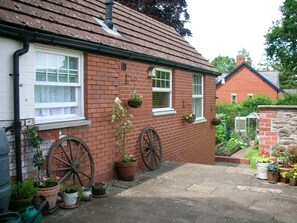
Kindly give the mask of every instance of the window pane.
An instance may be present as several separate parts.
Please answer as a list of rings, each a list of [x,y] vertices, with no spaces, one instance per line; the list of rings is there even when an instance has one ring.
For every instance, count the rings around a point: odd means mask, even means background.
[[[192,103],[192,111],[196,116],[196,118],[201,117],[202,117],[202,100],[203,102],[202,98],[193,98]]]
[[[202,76],[200,75],[193,75],[193,94],[196,95],[202,95]]]
[[[36,66],[39,67],[45,67],[46,65],[46,54],[44,53],[36,53]]]
[[[57,68],[57,55],[49,54],[48,53],[47,62],[47,66],[50,68]]]
[[[170,98],[170,93],[166,92],[153,92],[153,108],[166,108],[170,106],[170,102],[169,104]]]
[[[76,69],[77,71],[78,67],[78,58],[70,57],[69,58],[69,69]]]
[[[44,68],[45,69],[37,68],[36,71],[36,81],[46,81],[46,69]]]
[[[71,102],[75,102],[76,100],[75,87],[54,86],[41,86],[37,85],[39,86],[35,86],[35,103],[56,103]]]
[[[58,68],[63,68],[67,69],[68,67],[68,57],[64,56],[58,56]]]

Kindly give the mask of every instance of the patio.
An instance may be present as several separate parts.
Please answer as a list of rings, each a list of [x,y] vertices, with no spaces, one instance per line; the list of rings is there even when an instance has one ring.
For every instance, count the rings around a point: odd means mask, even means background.
[[[137,175],[137,179],[133,182],[124,182],[118,181],[110,182],[115,186],[110,186],[108,192],[108,196],[104,198],[95,198],[90,202],[81,202],[79,208],[66,210],[58,208],[55,213],[44,218],[43,222],[47,223],[68,222],[113,222],[125,222],[129,223],[138,222],[238,222],[296,222],[297,216],[297,188],[284,184],[270,184],[265,181],[258,180],[255,175],[255,170],[251,169],[248,165],[242,165],[226,163],[216,163],[216,165],[208,165],[185,163],[165,162],[160,169],[152,172],[142,172]]]

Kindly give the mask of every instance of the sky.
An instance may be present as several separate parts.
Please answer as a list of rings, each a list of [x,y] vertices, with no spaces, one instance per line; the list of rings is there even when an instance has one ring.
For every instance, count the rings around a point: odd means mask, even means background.
[[[190,16],[190,23],[186,23],[186,28],[190,29],[192,33],[192,37],[185,39],[200,53],[207,59],[210,61],[219,55],[232,57],[235,59],[237,54],[240,49],[245,48],[250,54],[252,61],[252,66],[256,67],[265,51],[265,35],[273,24],[272,22],[281,18],[281,14],[279,8],[285,0],[186,0],[188,5],[188,12]]]

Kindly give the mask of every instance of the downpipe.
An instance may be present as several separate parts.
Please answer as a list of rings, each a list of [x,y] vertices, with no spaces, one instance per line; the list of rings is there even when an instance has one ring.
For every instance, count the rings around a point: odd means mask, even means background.
[[[15,143],[16,165],[16,172],[17,182],[22,182],[22,162],[21,141],[21,130],[20,109],[20,90],[19,86],[20,84],[19,61],[19,57],[28,52],[29,48],[29,41],[25,40],[23,42],[23,48],[16,51],[15,52],[13,56],[13,92],[14,114],[14,118],[13,127],[15,135]]]

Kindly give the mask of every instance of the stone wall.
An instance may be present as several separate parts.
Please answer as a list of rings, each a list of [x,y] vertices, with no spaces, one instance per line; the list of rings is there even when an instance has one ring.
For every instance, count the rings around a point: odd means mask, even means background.
[[[277,144],[281,145],[289,149],[297,146],[297,106],[259,106],[260,110],[259,135],[259,148],[260,152],[265,151],[270,152],[271,148]]]

